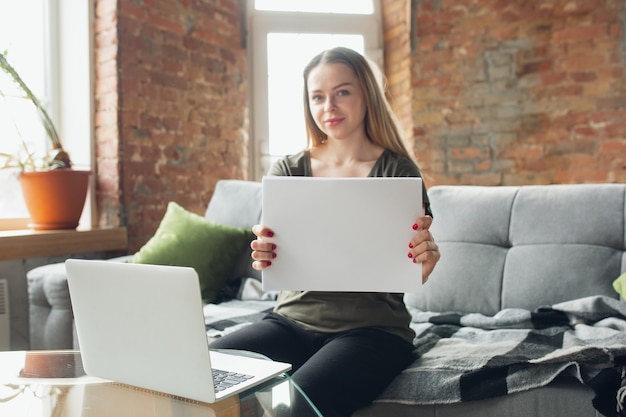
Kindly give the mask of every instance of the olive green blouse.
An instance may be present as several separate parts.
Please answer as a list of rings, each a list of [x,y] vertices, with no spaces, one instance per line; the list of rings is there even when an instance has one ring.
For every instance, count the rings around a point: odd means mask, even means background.
[[[407,310],[401,293],[322,292],[314,291],[282,291],[279,295],[274,311],[294,321],[309,331],[324,333],[336,333],[364,327],[377,328],[399,336],[411,343],[416,335],[409,326],[411,317]],[[413,161],[389,150],[385,150],[375,163],[367,177],[421,177],[419,169]],[[312,176],[310,152],[306,150],[297,154],[284,157],[275,163],[268,175],[291,176]],[[432,215],[425,187],[423,187],[423,198],[426,214]],[[420,269],[416,267],[416,280],[421,280]]]

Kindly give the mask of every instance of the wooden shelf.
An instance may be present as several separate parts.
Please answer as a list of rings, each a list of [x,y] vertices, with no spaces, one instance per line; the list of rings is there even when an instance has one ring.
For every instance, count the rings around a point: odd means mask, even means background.
[[[127,232],[125,227],[117,228],[95,228],[70,230],[36,231],[27,229],[21,230],[12,230],[0,231],[0,260],[6,260],[56,256],[71,254],[123,250],[127,250]]]

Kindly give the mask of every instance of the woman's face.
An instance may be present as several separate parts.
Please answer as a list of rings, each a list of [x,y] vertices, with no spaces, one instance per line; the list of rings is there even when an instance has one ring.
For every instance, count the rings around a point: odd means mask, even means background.
[[[366,112],[366,105],[359,81],[350,67],[341,63],[328,63],[319,65],[310,71],[307,81],[308,98],[311,114],[317,126],[331,139],[341,140],[360,136],[365,138],[364,120]]]

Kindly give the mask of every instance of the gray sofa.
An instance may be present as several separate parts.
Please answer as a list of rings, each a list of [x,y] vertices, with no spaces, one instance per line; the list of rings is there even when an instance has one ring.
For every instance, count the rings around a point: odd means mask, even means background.
[[[503,372],[503,367],[482,364],[479,369],[468,369],[474,376],[470,383],[474,396],[454,397],[460,382],[449,374],[455,366],[433,364],[431,359],[442,353],[457,355],[459,367],[466,366],[468,357],[479,357],[482,346],[464,340],[459,346],[466,350],[454,350],[457,335],[490,336],[507,333],[531,335],[555,345],[554,338],[563,331],[560,341],[571,339],[575,322],[592,331],[609,320],[608,333],[620,327],[624,317],[617,311],[616,317],[602,321],[606,310],[619,310],[621,306],[612,282],[626,270],[626,184],[589,184],[506,187],[438,186],[428,190],[435,219],[432,230],[441,251],[441,260],[423,289],[404,298],[415,319],[416,339],[416,362],[400,376],[375,403],[355,413],[357,417],[386,416],[500,416],[601,416],[592,403],[595,393],[588,383],[598,372],[589,369],[580,356],[565,356],[565,364],[558,363],[552,352],[541,352],[541,359],[524,360],[521,372],[513,373],[521,367],[507,365],[508,375],[498,377],[510,386],[530,387],[509,393],[494,381],[493,373]],[[70,302],[62,263],[32,269],[28,274],[30,313],[31,349],[71,348],[75,345]],[[240,227],[249,227],[260,221],[261,188],[259,183],[234,180],[219,181],[205,216],[213,222]],[[255,304],[257,313],[219,321],[218,330],[223,331],[226,323],[255,321],[274,301],[251,300],[248,295],[245,300],[233,300],[215,307],[227,312],[230,304]],[[259,273],[250,268],[249,251],[245,251],[234,271],[232,279],[248,278],[247,283],[260,279]],[[626,339],[622,340],[623,331],[611,337],[610,360],[626,352]],[[411,389],[442,394],[442,399],[426,400],[419,404],[407,396]],[[531,383],[536,361],[555,371],[538,383]],[[518,356],[533,355],[534,346],[546,346],[537,344],[519,344],[525,348]],[[583,317],[571,319],[579,306],[582,299]],[[498,338],[485,349],[505,346]],[[570,346],[566,353],[579,352],[577,348]],[[594,366],[605,366],[593,357]],[[503,354],[492,357],[501,360],[507,356]],[[503,330],[493,323],[505,324]],[[268,294],[259,294],[259,298],[268,298]],[[427,367],[430,374],[422,375]]]

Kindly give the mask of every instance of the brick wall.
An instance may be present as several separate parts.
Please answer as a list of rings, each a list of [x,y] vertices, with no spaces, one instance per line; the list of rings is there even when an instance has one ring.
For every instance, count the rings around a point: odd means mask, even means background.
[[[98,217],[96,222],[103,226],[121,226],[125,225],[121,203],[122,190],[121,185],[120,152],[122,139],[119,135],[118,120],[118,107],[120,103],[117,61],[118,46],[117,21],[117,0],[97,0],[95,10],[94,41],[95,83],[94,88],[95,104],[95,119],[94,123],[96,150],[96,196]]]
[[[553,1],[491,0],[382,0],[386,70],[394,106],[429,184],[476,184],[493,185],[582,182],[626,182],[626,90],[624,46],[624,4],[622,0]],[[222,178],[247,178],[247,105],[246,52],[242,45],[242,0],[218,0],[203,2],[151,0],[95,0],[97,188],[99,224],[128,226],[130,251],[138,249],[154,232],[170,199],[200,214],[211,197],[215,182]]]
[[[495,185],[600,182],[626,182],[626,86],[624,46],[624,2],[615,0],[562,1],[491,0],[426,0],[411,2],[411,86],[414,147],[422,168],[430,178],[430,184],[472,184]],[[385,1],[406,4],[406,1]]]
[[[384,44],[384,70],[387,80],[388,95],[398,119],[407,139],[411,137],[413,128],[411,94],[407,94],[411,89],[411,76],[410,29],[411,25],[410,16],[410,2],[405,0],[381,0],[384,32],[383,36]]]
[[[135,251],[154,233],[164,213],[168,201],[176,201],[191,211],[203,214],[217,181],[222,178],[245,178],[247,170],[247,106],[246,53],[242,45],[242,2],[235,0],[203,2],[179,0],[96,0],[96,125],[99,220],[101,224],[125,224],[129,231],[129,251]]]

